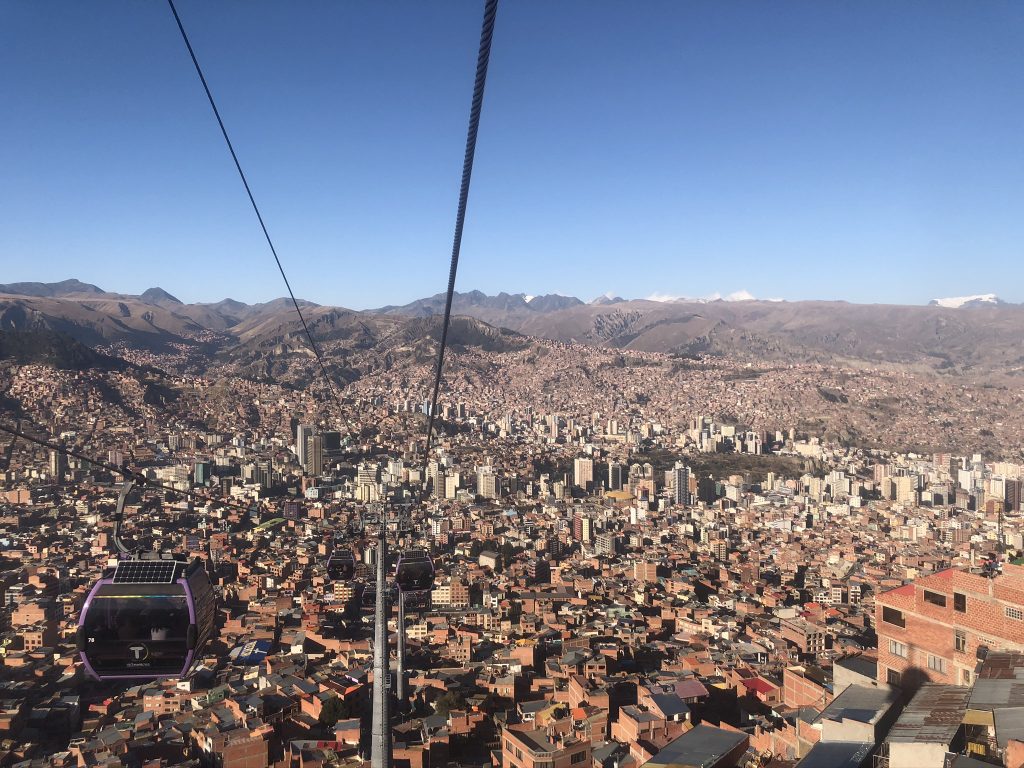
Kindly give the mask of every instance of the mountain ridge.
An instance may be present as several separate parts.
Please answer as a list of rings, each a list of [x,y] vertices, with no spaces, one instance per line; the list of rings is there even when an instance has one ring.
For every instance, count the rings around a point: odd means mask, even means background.
[[[807,361],[857,361],[873,364],[913,365],[949,373],[978,367],[1024,374],[1024,305],[987,301],[954,307],[938,306],[863,305],[836,301],[782,302],[752,299],[701,301],[634,299],[604,296],[586,304],[574,297],[501,293],[494,296],[471,290],[454,296],[453,315],[471,318],[492,328],[559,342],[688,356],[711,355],[750,360]],[[93,348],[121,344],[159,352],[181,343],[210,350],[240,350],[256,356],[310,354],[290,298],[251,305],[232,299],[211,303],[184,304],[160,288],[149,289],[142,297],[113,294],[75,280],[55,284],[29,283],[2,286],[9,289],[21,286],[29,294],[0,296],[0,330],[57,331]],[[315,339],[349,349],[369,349],[404,326],[410,334],[444,311],[445,294],[440,293],[407,304],[360,311],[299,301]],[[499,338],[479,328],[469,332],[466,338],[487,347]],[[39,295],[64,291],[66,296]]]

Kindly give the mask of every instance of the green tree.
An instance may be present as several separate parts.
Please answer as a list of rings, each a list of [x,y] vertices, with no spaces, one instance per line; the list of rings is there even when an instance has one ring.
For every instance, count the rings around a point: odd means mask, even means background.
[[[340,719],[347,717],[350,715],[348,703],[336,696],[331,696],[323,705],[319,718],[320,724],[328,728],[333,728]]]
[[[454,709],[459,710],[465,707],[466,701],[464,697],[460,692],[454,691],[449,691],[438,698],[434,705],[435,711],[438,715],[447,717],[450,711]]]
[[[501,545],[500,552],[503,564],[507,565],[511,563],[515,555],[515,549],[511,543],[506,541]]]

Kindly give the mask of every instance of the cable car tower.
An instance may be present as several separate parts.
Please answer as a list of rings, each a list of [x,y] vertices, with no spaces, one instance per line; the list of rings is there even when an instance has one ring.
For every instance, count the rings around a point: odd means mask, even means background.
[[[388,619],[390,613],[388,604],[387,561],[388,529],[393,521],[396,532],[402,528],[399,516],[391,514],[384,504],[375,504],[364,520],[364,526],[376,527],[377,547],[375,587],[374,630],[374,652],[371,733],[371,764],[373,768],[392,768],[392,746],[390,734],[391,704],[391,687]]]
[[[390,661],[388,620],[390,616],[390,601],[394,592],[398,603],[397,698],[400,706],[404,706],[405,688],[405,647],[404,606],[406,593],[421,594],[432,589],[434,581],[434,567],[428,553],[422,549],[410,549],[399,556],[393,584],[387,583],[388,537],[393,532],[397,541],[400,536],[414,531],[410,504],[375,504],[363,517],[363,530],[372,530],[377,542],[374,614],[374,651],[371,738],[371,765],[375,768],[392,768],[391,720],[392,688]]]

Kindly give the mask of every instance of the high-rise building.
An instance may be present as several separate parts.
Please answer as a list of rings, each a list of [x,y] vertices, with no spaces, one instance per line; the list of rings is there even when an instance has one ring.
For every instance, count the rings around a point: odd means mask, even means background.
[[[444,493],[444,474],[441,468],[441,464],[435,459],[430,461],[427,466],[427,478],[433,497],[441,497]]]
[[[690,470],[686,465],[677,461],[672,471],[673,477],[673,500],[676,505],[685,506],[691,504],[690,495]]]
[[[444,499],[455,499],[459,486],[460,478],[459,473],[454,472],[444,476],[444,482],[445,486],[444,491]]]
[[[334,454],[341,451],[341,434],[337,431],[322,431],[323,445],[323,450],[329,454]]]
[[[580,542],[584,542],[588,541],[593,530],[593,520],[584,514],[576,513],[572,521],[572,529],[573,539]]]
[[[299,464],[306,469],[308,458],[308,440],[314,434],[315,428],[311,425],[305,424],[301,424],[297,426],[296,435],[296,456]]]
[[[65,454],[59,451],[50,449],[49,458],[49,473],[55,482],[59,483],[63,481],[64,476],[66,469],[66,458]]]
[[[574,485],[586,491],[590,491],[593,483],[594,468],[593,459],[588,457],[579,457],[574,460]]]
[[[266,460],[259,460],[255,466],[255,481],[265,490],[273,487],[274,481],[274,475],[271,462]]]
[[[718,539],[711,544],[711,551],[717,560],[724,561],[728,559],[729,549],[729,544],[727,539]]]
[[[498,498],[498,490],[497,479],[492,467],[486,465],[479,468],[477,472],[477,494],[488,499]]]
[[[1024,486],[1024,481],[1017,479],[1008,479],[1006,482],[1005,495],[1005,511],[1021,512],[1022,507],[1022,486]]]
[[[618,535],[610,531],[606,531],[597,535],[595,545],[595,550],[598,555],[614,556],[619,551],[619,539]]]
[[[206,485],[210,480],[212,472],[212,463],[207,461],[195,462],[193,472],[194,478],[195,485]]]
[[[718,497],[718,490],[716,481],[710,476],[704,478],[700,478],[698,485],[698,496],[701,501],[710,504],[715,502]]]
[[[621,464],[610,459],[607,464],[608,480],[607,490],[621,490],[623,485],[623,469]]]
[[[324,443],[323,435],[311,435],[308,440],[306,454],[306,461],[304,467],[307,474],[315,476],[320,476],[324,470]]]
[[[377,501],[380,497],[380,482],[379,473],[377,465],[363,462],[357,467],[356,484],[356,496],[359,501],[366,502]]]

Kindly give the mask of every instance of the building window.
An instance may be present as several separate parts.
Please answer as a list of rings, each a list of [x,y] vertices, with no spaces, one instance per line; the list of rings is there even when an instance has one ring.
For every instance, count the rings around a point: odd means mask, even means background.
[[[886,606],[883,606],[882,611],[882,621],[886,623],[905,628],[905,618],[903,612],[897,609]]]
[[[1005,614],[1007,618],[1019,621],[1024,621],[1024,609],[1017,607],[1006,606],[1005,609]]]
[[[930,670],[945,674],[946,670],[946,662],[945,658],[929,655],[928,660],[928,667]]]
[[[586,751],[582,751],[572,755],[570,759],[570,764],[577,764],[586,761]]]
[[[953,593],[953,606],[955,611],[965,613],[967,609],[967,595],[960,593]]]
[[[907,658],[907,646],[903,643],[890,639],[889,642],[889,650],[890,654],[904,658]]]
[[[898,686],[900,685],[901,675],[899,671],[892,669],[887,669],[887,675],[886,680],[889,685]]]
[[[925,602],[941,607],[946,607],[946,595],[928,590],[924,590],[924,598]]]
[[[955,630],[955,650],[962,653],[966,652],[967,642],[966,632],[959,630]]]

